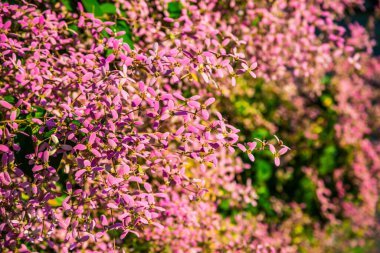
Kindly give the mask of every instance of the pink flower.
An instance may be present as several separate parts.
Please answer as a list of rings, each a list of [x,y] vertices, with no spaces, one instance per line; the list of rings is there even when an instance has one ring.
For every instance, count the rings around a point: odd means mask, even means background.
[[[280,156],[285,154],[289,149],[288,147],[284,146],[278,151],[280,152],[277,152],[275,148],[272,144],[268,144],[271,154],[272,153],[274,157],[274,161],[276,166],[279,166],[280,164],[280,158],[279,158]]]
[[[10,151],[9,147],[3,144],[0,144],[0,150],[1,152],[6,153],[10,152]]]
[[[7,109],[11,110],[13,107],[13,105],[12,105],[6,101],[2,100],[0,100],[0,106],[1,106]]]
[[[252,77],[255,78],[256,78],[256,76],[253,71],[254,70],[257,68],[257,62],[253,62],[255,63],[252,63],[252,65],[248,67],[248,65],[244,63],[242,63],[242,66],[245,71],[249,72]]]
[[[82,151],[87,149],[87,147],[85,145],[81,144],[77,144],[76,147],[75,145],[73,149],[76,150]]]

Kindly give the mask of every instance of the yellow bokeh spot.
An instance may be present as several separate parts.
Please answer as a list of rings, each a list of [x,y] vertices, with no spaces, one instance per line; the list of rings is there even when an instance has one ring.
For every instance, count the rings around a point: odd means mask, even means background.
[[[60,203],[55,199],[51,199],[46,202],[51,206],[56,207],[60,206]]]
[[[333,101],[331,97],[325,97],[323,100],[323,105],[327,107],[330,107],[333,103]]]

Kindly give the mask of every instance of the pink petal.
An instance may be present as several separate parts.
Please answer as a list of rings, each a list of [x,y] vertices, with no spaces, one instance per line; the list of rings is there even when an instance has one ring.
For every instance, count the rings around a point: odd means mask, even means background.
[[[107,206],[108,207],[112,209],[118,209],[118,205],[117,205],[114,203],[108,203]]]
[[[141,104],[142,100],[138,95],[134,95],[133,98],[132,102],[132,106],[135,107],[139,106]]]
[[[102,157],[101,153],[97,150],[93,148],[92,150],[91,148],[91,151],[95,156],[100,158],[101,157]]]
[[[165,227],[160,224],[156,222],[152,222],[153,225],[162,230],[163,229],[165,229],[163,228]]]
[[[10,150],[8,146],[1,144],[0,145],[0,151],[6,153],[10,152]]]
[[[99,232],[95,234],[95,237],[98,239],[104,236],[105,232]]]
[[[142,179],[139,177],[135,176],[131,176],[128,181],[131,182],[133,182],[142,183]]]
[[[204,102],[205,106],[208,106],[214,103],[215,102],[215,98],[212,97],[212,98],[207,99],[205,103]]]
[[[48,163],[49,159],[49,152],[47,149],[45,152],[44,150],[43,157],[43,161],[44,163]]]
[[[89,136],[88,144],[91,145],[93,144],[96,138],[96,133],[91,133],[90,138]]]
[[[76,179],[81,177],[86,171],[85,169],[82,169],[80,170],[75,173],[75,177]]]
[[[278,153],[280,154],[278,155],[283,155],[290,149],[286,147],[284,147],[280,149]]]
[[[120,235],[120,239],[124,239],[128,234],[130,231],[131,230],[126,230]]]
[[[206,166],[203,162],[202,164],[201,162],[200,167],[201,172],[205,172],[206,170]]]
[[[130,170],[130,169],[128,165],[120,165],[117,170],[117,174],[120,176],[125,176],[123,175],[129,174]]]
[[[207,74],[204,72],[202,72],[201,75],[206,83],[209,83],[209,79]]]
[[[255,72],[249,71],[250,75],[254,78],[256,78],[256,75],[253,73]]]
[[[85,145],[81,144],[78,144],[72,149],[82,151],[87,149]]]
[[[255,149],[257,145],[257,142],[248,142],[247,144],[249,148],[250,151],[251,149],[251,151]]]
[[[147,192],[152,192],[152,188],[150,184],[148,183],[144,183],[144,187]]]
[[[6,172],[0,172],[0,182],[5,185],[8,185],[12,182],[11,181],[9,174]]]
[[[232,86],[236,86],[236,79],[234,78],[232,78]]]
[[[114,140],[110,139],[107,140],[107,141],[109,145],[113,148],[116,148],[117,146],[116,142]]]
[[[187,103],[190,107],[198,109],[200,108],[200,103],[196,101],[190,101]]]
[[[139,85],[139,89],[142,93],[143,92],[145,91],[145,87],[144,83],[140,81],[138,84]]]
[[[271,153],[274,154],[276,153],[275,147],[271,144],[269,144],[269,148]]]
[[[86,82],[92,78],[93,76],[94,75],[90,72],[86,73],[82,78],[82,81],[85,82]]]
[[[164,17],[163,20],[170,23],[175,21],[174,20],[174,19],[168,17]]]
[[[275,157],[274,162],[277,167],[280,165],[280,158],[279,157]]]
[[[247,150],[245,146],[239,143],[238,142],[237,146],[241,151],[246,152]]]
[[[144,224],[149,224],[149,222],[144,218],[140,217],[140,222]]]
[[[2,100],[0,100],[0,105],[5,108],[8,109],[12,109],[13,107],[13,105],[12,105],[6,101]]]
[[[42,170],[43,168],[43,166],[41,165],[35,165],[32,170],[33,172],[37,172]]]
[[[107,185],[109,186],[116,185],[124,181],[122,178],[117,178],[109,174],[108,176],[107,174]]]
[[[70,210],[71,208],[71,206],[67,203],[69,202],[71,197],[69,196],[65,198],[62,203],[62,206],[64,210]],[[67,220],[64,221],[67,222]]]
[[[208,120],[209,118],[209,114],[208,110],[204,109],[201,110],[202,117],[204,120]]]
[[[108,225],[108,221],[105,215],[101,215],[100,218],[101,223],[103,226],[107,226]]]
[[[249,159],[253,162],[255,161],[255,156],[254,158],[253,154],[249,153],[248,155]]]
[[[12,111],[10,116],[10,120],[12,121],[16,120],[17,115],[17,111]]]
[[[108,63],[112,62],[115,58],[116,57],[112,54],[111,54],[106,58],[106,62]]]
[[[181,135],[184,131],[185,130],[184,126],[181,126],[176,132],[175,134],[176,136]]]

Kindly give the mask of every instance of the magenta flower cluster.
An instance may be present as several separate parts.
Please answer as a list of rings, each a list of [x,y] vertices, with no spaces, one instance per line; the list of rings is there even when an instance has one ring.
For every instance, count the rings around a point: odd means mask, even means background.
[[[31,1],[21,0],[19,4],[0,3],[0,252],[7,252],[232,252],[299,252],[301,248],[308,252],[328,252],[333,240],[342,238],[338,226],[348,221],[353,233],[371,236],[378,228],[376,213],[380,190],[380,144],[369,137],[380,124],[374,115],[380,116],[377,106],[380,93],[373,86],[380,75],[380,60],[372,57],[372,48],[375,43],[364,27],[356,23],[348,25],[348,29],[339,24],[347,11],[364,6],[364,0],[295,0],[259,1],[216,0],[204,1],[187,0]],[[300,170],[315,186],[315,197],[326,225],[305,215],[305,204],[270,197],[270,201],[279,223],[268,223],[263,213],[254,214],[246,209],[260,205],[258,193],[250,179],[244,180],[242,174],[253,168],[240,159],[255,164],[258,152],[271,158],[279,178],[290,177],[291,171]],[[289,165],[298,152],[321,146],[320,133],[327,124],[323,119],[324,111],[315,102],[320,98],[324,108],[334,112],[338,120],[333,126],[336,144],[352,155],[344,166],[335,169],[331,178],[323,178],[315,164],[303,164],[298,168]],[[262,81],[264,94],[280,100],[280,105],[272,115],[276,122],[266,119],[266,104],[247,108],[252,117],[243,119],[225,114],[235,94],[253,95],[253,86]],[[241,135],[236,123],[249,130],[264,126],[274,137],[270,140]],[[282,130],[279,122],[289,122],[291,129],[282,138],[291,144],[293,151],[274,134]],[[331,97],[321,95],[329,89],[322,80],[331,74]],[[301,239],[299,231],[305,231],[311,227],[313,240]],[[237,213],[224,217],[219,210],[223,205]],[[347,177],[353,181],[358,193],[352,193]],[[353,247],[364,244],[360,239],[350,241]]]
[[[113,22],[104,22],[85,12],[80,3],[77,14],[54,11],[53,6],[43,11],[31,4],[15,5],[0,3],[1,90],[0,111],[1,160],[0,187],[0,248],[26,252],[26,244],[37,250],[51,249],[66,252],[102,242],[111,243],[109,231],[117,231],[119,241],[131,233],[138,236],[148,227],[164,228],[158,219],[167,209],[159,200],[176,201],[167,194],[177,192],[193,201],[200,199],[208,189],[201,174],[217,168],[221,154],[233,153],[237,146],[255,160],[252,154],[258,143],[237,144],[239,130],[227,123],[220,113],[211,108],[215,100],[213,96],[219,86],[234,87],[238,76],[248,72],[253,76],[257,64],[247,62],[238,46],[242,43],[231,38],[219,38],[217,34],[202,45],[192,43],[190,39],[174,40],[173,44],[154,42],[141,49],[137,44],[134,50],[120,38],[126,31],[113,32]],[[261,142],[261,150],[269,146],[279,166],[278,156],[289,150],[284,146],[277,152],[272,144]],[[70,29],[71,24],[76,25],[80,32]],[[195,94],[184,94],[193,88]],[[172,20],[166,19],[170,26]]]

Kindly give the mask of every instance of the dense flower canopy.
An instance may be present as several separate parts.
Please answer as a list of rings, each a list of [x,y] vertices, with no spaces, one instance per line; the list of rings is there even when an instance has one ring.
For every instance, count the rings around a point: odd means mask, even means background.
[[[379,126],[378,115],[380,60],[373,56],[374,41],[367,29],[357,23],[339,24],[346,12],[365,8],[362,0],[298,1],[171,1],[167,0],[59,1],[44,1],[0,3],[0,150],[1,160],[0,181],[0,249],[6,252],[274,252],[324,252],[336,249],[331,240],[350,240],[349,250],[356,247],[369,247],[378,230],[376,215],[379,196],[380,151],[375,130]]]

